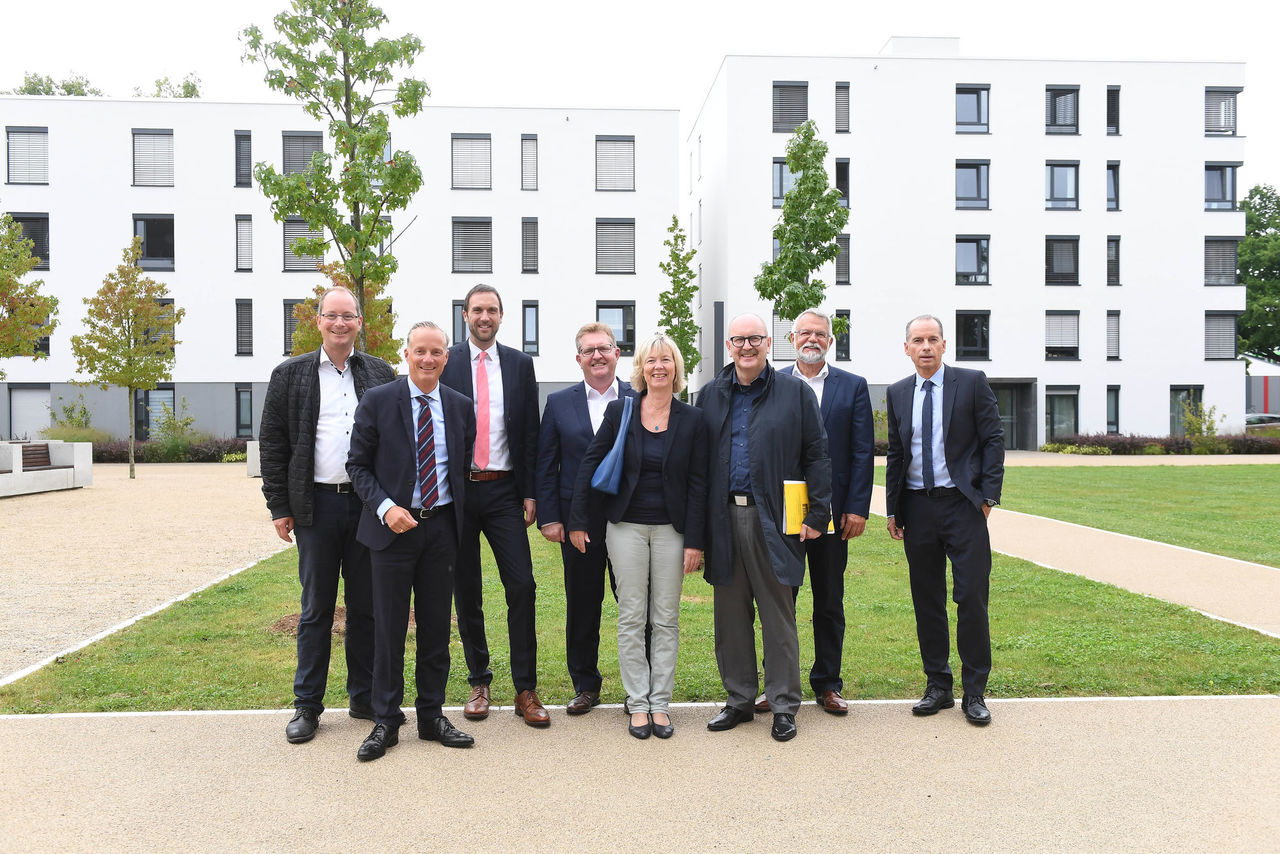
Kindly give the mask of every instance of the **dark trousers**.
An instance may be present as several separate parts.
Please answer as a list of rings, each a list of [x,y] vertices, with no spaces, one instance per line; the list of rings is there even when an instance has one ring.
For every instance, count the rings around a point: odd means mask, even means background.
[[[405,722],[401,707],[404,697],[404,654],[411,595],[416,624],[415,705],[419,722],[441,717],[450,663],[450,617],[457,543],[456,524],[451,505],[435,517],[419,521],[418,526],[398,536],[386,549],[372,552],[373,599],[377,617],[372,702],[377,722],[395,727]]]
[[[814,662],[810,672],[810,685],[816,697],[826,690],[843,691],[843,683],[841,675],[843,645],[846,625],[844,610],[844,578],[848,557],[848,544],[837,532],[804,542],[813,601],[812,621],[814,642]]]
[[[483,610],[480,536],[483,532],[493,552],[506,597],[512,679],[517,692],[537,688],[535,616],[535,587],[528,536],[523,518],[523,504],[512,476],[493,481],[467,482],[463,535],[458,547],[457,570],[455,574],[455,598],[459,632],[472,686],[492,682]]]
[[[602,677],[598,667],[601,615],[606,567],[609,563],[605,540],[605,521],[602,514],[594,514],[588,532],[590,539],[585,553],[581,553],[567,541],[561,544],[566,598],[566,664],[575,692],[601,691]],[[567,502],[561,502],[561,519],[568,519],[569,507]],[[594,515],[599,515],[598,525]]]
[[[355,539],[362,506],[355,493],[340,494],[316,490],[314,494],[313,524],[294,528],[298,548],[301,591],[301,611],[297,633],[297,667],[294,686],[296,708],[309,708],[319,713],[323,711],[332,642],[332,630],[337,598],[339,576],[343,578],[346,613],[345,652],[348,675],[346,689],[351,701],[367,704],[370,700],[374,651],[374,623],[369,551]]]
[[[946,599],[946,561],[951,559],[953,583],[952,597],[957,605],[957,647],[962,665],[962,683],[964,694],[977,695],[985,693],[991,662],[988,608],[991,550],[985,515],[958,491],[932,498],[908,492],[902,497],[905,523],[904,549],[909,563],[909,574],[923,668],[929,684],[952,691],[953,677],[949,663],[949,632]]]

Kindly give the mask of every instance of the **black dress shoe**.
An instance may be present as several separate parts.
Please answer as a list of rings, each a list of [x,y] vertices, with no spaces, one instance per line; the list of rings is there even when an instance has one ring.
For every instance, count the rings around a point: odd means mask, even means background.
[[[654,736],[661,739],[668,739],[673,735],[674,727],[672,723],[662,724],[652,721],[652,731]],[[670,716],[668,715],[668,721],[670,721]]]
[[[951,691],[937,686],[930,685],[922,699],[912,707],[912,714],[919,716],[927,716],[935,714],[941,710],[951,708],[955,705],[954,697]]]
[[[465,748],[474,745],[474,738],[470,735],[459,730],[444,716],[425,720],[419,719],[418,724],[419,738],[423,740],[439,741],[443,745],[447,747]]]
[[[653,730],[653,725],[651,719],[646,714],[646,722],[642,725],[638,726],[628,721],[628,730],[629,734],[638,739],[648,739]]]
[[[964,695],[962,699],[962,709],[966,718],[970,723],[980,726],[987,726],[991,721],[991,715],[986,705],[983,695]]]
[[[361,761],[369,761],[380,758],[385,755],[387,749],[398,744],[398,727],[393,727],[383,724],[376,724],[370,734],[363,742],[357,752],[357,758]]]
[[[754,711],[745,711],[727,705],[707,723],[707,728],[712,731],[727,731],[742,723],[753,720],[754,716]]]
[[[299,708],[286,728],[286,738],[289,743],[303,743],[311,740],[314,736],[318,727],[318,713],[311,708]]]
[[[797,733],[794,716],[793,714],[785,713],[777,713],[774,716],[771,732],[772,738],[777,741],[787,741],[795,737]]]
[[[370,704],[352,700],[349,706],[349,717],[356,719],[369,720],[371,721],[376,719],[375,713]]]

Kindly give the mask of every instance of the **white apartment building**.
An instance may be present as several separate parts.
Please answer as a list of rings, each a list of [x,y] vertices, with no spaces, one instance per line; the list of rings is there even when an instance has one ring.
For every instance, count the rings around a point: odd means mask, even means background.
[[[306,227],[300,222],[277,223],[252,177],[252,163],[267,161],[284,170],[301,169],[317,145],[333,152],[324,128],[295,105],[239,104],[176,100],[0,97],[0,123],[5,129],[5,185],[0,190],[0,210],[15,216],[35,243],[46,292],[60,299],[59,324],[47,342],[48,360],[6,359],[7,382],[0,384],[0,433],[7,437],[34,436],[49,423],[49,412],[84,396],[93,412],[93,425],[127,436],[129,407],[125,391],[79,387],[69,338],[83,329],[84,297],[94,294],[135,233],[143,237],[143,266],[187,313],[179,327],[173,381],[139,397],[133,412],[143,435],[162,404],[187,404],[198,428],[223,436],[255,436],[267,380],[291,347],[293,302],[309,298],[321,278],[312,259],[295,258],[288,245]],[[390,285],[399,336],[416,320],[432,319],[461,336],[461,299],[476,282],[495,285],[502,297],[506,316],[498,340],[533,355],[543,394],[582,378],[574,360],[573,334],[582,323],[598,319],[613,325],[626,348],[658,324],[657,294],[667,286],[658,267],[671,218],[677,212],[678,138],[676,111],[427,107],[417,117],[392,121],[392,146],[414,154],[425,180],[409,209],[392,213],[399,270]]]
[[[826,310],[847,315],[851,333],[836,344],[835,363],[867,377],[878,409],[886,386],[913,371],[902,345],[906,320],[928,312],[944,321],[949,362],[986,371],[997,394],[1009,447],[1026,449],[1065,434],[1113,432],[1162,436],[1180,430],[1180,400],[1195,398],[1227,415],[1226,430],[1243,429],[1245,364],[1236,358],[1236,321],[1246,297],[1236,278],[1236,243],[1245,230],[1236,178],[1243,161],[1243,138],[1236,133],[1236,106],[1245,78],[1241,63],[1004,60],[960,58],[952,39],[894,39],[886,55],[858,58],[726,56],[686,140],[689,181],[679,194],[700,270],[698,315],[709,365],[693,379],[699,386],[724,362],[724,327],[740,311],[771,312],[756,296],[751,280],[771,254],[771,231],[790,180],[783,158],[792,129],[811,118],[830,147],[825,169],[847,199],[850,214],[840,258],[818,274],[828,284]],[[785,339],[790,323],[774,323],[773,360],[782,364],[795,358]]]

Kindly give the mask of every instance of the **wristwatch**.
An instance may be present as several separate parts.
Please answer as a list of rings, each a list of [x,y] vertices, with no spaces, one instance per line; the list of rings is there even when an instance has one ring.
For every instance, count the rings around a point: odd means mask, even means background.
[[[987,507],[994,507],[999,504],[998,500],[989,498],[983,500]]]

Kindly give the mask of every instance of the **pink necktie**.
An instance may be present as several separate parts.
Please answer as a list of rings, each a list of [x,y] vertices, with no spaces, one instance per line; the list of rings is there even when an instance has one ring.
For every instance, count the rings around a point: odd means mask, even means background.
[[[489,460],[489,444],[490,440],[489,431],[490,415],[489,388],[486,364],[487,352],[481,351],[476,373],[476,401],[477,431],[474,455],[474,467],[478,470],[483,470],[487,467]]]

